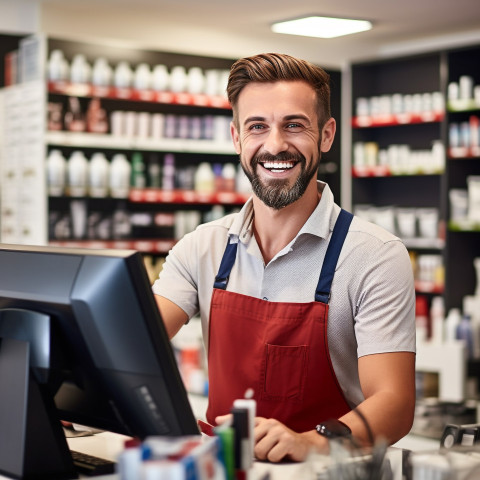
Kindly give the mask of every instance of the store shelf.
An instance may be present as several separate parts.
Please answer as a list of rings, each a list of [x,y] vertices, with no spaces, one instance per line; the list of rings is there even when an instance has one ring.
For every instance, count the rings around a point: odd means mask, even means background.
[[[245,193],[231,192],[226,191],[222,192],[206,193],[189,190],[164,190],[151,188],[141,189],[132,188],[129,194],[129,200],[134,203],[156,203],[187,204],[191,205],[200,204],[207,204],[214,205],[218,204],[225,205],[242,205],[246,202],[250,195]]]
[[[141,101],[174,105],[180,105],[227,109],[232,109],[226,97],[218,95],[193,94],[185,92],[178,92],[146,90],[138,90],[131,88],[100,87],[89,84],[79,84],[67,82],[48,82],[48,93],[80,97],[96,97],[122,100]]]
[[[453,232],[475,232],[480,233],[480,222],[471,220],[466,218],[461,221],[454,222],[450,221],[448,224],[448,229]]]
[[[460,99],[456,100],[447,102],[447,110],[450,112],[468,112],[480,110],[480,102],[474,99]]]
[[[449,158],[454,159],[463,159],[476,158],[480,159],[480,146],[476,146],[472,147],[458,147],[450,148],[448,151]]]
[[[159,139],[127,137],[116,136],[108,134],[101,134],[78,132],[50,131],[46,133],[46,142],[51,145],[66,147],[124,150],[165,151],[175,153],[200,153],[211,154],[236,155],[232,142],[217,142],[209,140],[195,140],[175,138],[165,138]]]
[[[79,240],[49,241],[49,245],[54,246],[73,248],[106,249],[112,249],[135,250],[143,253],[160,254],[166,254],[175,244],[177,240],[169,239],[131,239],[129,240]]]
[[[352,167],[352,175],[354,178],[381,177],[385,177],[396,176],[401,177],[416,176],[435,175],[439,175],[443,174],[443,170],[441,171],[430,171],[419,169],[413,171],[405,172],[400,173],[392,170],[389,166],[378,165],[374,166],[361,166],[363,167],[356,166]]]
[[[421,249],[430,250],[442,250],[445,246],[445,240],[440,238],[429,238],[418,237],[414,238],[402,238],[403,242],[408,249],[417,250]]]
[[[426,112],[422,113],[408,113],[377,116],[357,116],[352,118],[352,128],[366,128],[379,127],[394,126],[425,123],[440,122],[444,119],[444,112]]]
[[[415,283],[415,290],[417,293],[428,294],[442,295],[444,292],[444,286],[442,285],[436,285],[435,283],[416,280]]]

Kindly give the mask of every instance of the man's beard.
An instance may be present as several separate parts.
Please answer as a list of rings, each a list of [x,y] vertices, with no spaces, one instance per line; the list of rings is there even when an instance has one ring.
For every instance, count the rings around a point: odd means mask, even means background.
[[[251,161],[251,171],[246,168],[243,162],[241,162],[242,167],[252,186],[253,193],[266,205],[274,209],[279,210],[293,203],[302,197],[305,192],[308,185],[312,179],[317,173],[321,155],[319,150],[317,161],[312,163],[308,170],[305,157],[299,153],[282,152],[277,155],[271,155],[267,153],[259,154],[254,156]],[[270,179],[267,184],[262,182],[257,172],[257,165],[268,161],[290,161],[301,164],[301,171],[293,186],[289,188],[289,179]]]

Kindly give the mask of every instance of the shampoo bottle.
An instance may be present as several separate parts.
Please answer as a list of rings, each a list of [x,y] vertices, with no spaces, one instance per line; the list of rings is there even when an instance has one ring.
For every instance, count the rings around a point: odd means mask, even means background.
[[[74,151],[69,158],[67,166],[68,189],[70,196],[77,197],[81,197],[87,195],[88,177],[88,162],[82,151]]]
[[[451,342],[457,340],[457,328],[460,323],[461,319],[461,315],[460,310],[456,308],[452,308],[449,312],[446,321],[445,329],[446,339],[447,342]]]
[[[115,198],[127,198],[129,193],[131,172],[131,166],[124,154],[119,153],[113,156],[110,171],[110,188],[111,196]]]
[[[89,168],[89,191],[91,197],[102,198],[107,197],[109,188],[109,171],[110,165],[104,154],[101,152],[95,152],[91,158]]]
[[[48,192],[50,196],[61,196],[65,193],[66,175],[66,160],[60,150],[53,149],[49,154],[47,158],[47,176]]]

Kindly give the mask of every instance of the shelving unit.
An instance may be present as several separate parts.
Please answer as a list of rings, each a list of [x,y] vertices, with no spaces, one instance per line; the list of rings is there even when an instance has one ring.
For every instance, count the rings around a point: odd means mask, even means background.
[[[64,196],[47,197],[45,190],[45,160],[52,149],[60,151],[67,160],[74,151],[81,150],[89,160],[95,152],[102,152],[109,162],[116,153],[125,154],[130,160],[136,152],[142,155],[146,163],[153,157],[161,163],[165,155],[174,154],[177,172],[183,169],[191,170],[203,162],[220,165],[228,163],[239,164],[230,138],[194,138],[150,137],[113,134],[111,129],[104,133],[68,131],[64,127],[59,130],[44,129],[40,143],[45,152],[35,160],[37,173],[43,177],[44,189],[35,195],[45,206],[33,219],[38,227],[33,243],[50,243],[58,245],[85,246],[95,248],[116,248],[128,246],[146,253],[163,256],[176,241],[175,231],[176,213],[197,212],[199,221],[207,221],[210,210],[222,207],[226,213],[241,207],[249,195],[237,192],[223,191],[207,194],[193,191],[191,186],[176,185],[175,190],[162,190],[158,188],[132,188],[127,198],[110,198],[70,197],[67,190]],[[47,101],[60,105],[61,115],[65,115],[70,98],[75,98],[84,114],[93,98],[98,99],[108,118],[115,111],[155,114],[180,117],[231,117],[231,108],[224,94],[189,93],[185,91],[156,91],[152,89],[138,90],[133,87],[98,86],[91,83],[75,83],[68,80],[43,81],[45,99],[39,115],[44,123],[47,116]],[[46,79],[47,60],[53,50],[61,50],[69,63],[78,54],[82,54],[91,66],[98,57],[104,57],[112,69],[121,62],[127,62],[133,70],[142,63],[152,66],[162,64],[170,71],[176,66],[183,66],[187,72],[191,67],[199,67],[205,72],[210,69],[228,70],[234,60],[201,56],[112,47],[107,45],[39,37],[34,38],[45,49],[41,54],[42,77]],[[91,236],[92,229],[87,228],[85,236],[80,238],[72,233],[74,227],[56,228],[55,222],[71,223],[71,204],[81,202],[92,216],[111,216],[120,209],[132,216],[157,219],[161,217],[160,223],[153,221],[145,228],[133,228],[130,238],[119,238],[113,233],[110,238],[103,233],[99,236]],[[336,142],[321,164],[319,178],[328,182],[337,198],[340,198],[340,129],[338,129]],[[340,72],[332,72],[332,112],[338,121],[341,108]],[[16,243],[24,243],[20,228],[10,228],[8,239]],[[9,48],[18,48],[20,39]],[[106,218],[106,225],[113,220]]]
[[[480,256],[480,225],[473,223],[465,228],[459,228],[448,222],[446,241],[448,247],[445,251],[446,277],[446,290],[445,299],[447,307],[462,307],[462,300],[465,295],[473,295],[477,281],[473,265],[473,259]],[[467,189],[467,176],[472,175],[480,175],[480,149],[477,144],[466,148],[455,148],[448,142],[447,168],[445,178],[445,196],[452,188]],[[480,46],[453,50],[447,53],[448,71],[448,82],[458,82],[461,76],[466,75],[472,77],[474,84],[480,85],[480,72],[477,65],[480,60]],[[480,104],[472,98],[447,102],[446,132],[452,123],[467,121],[472,114],[480,118]],[[447,218],[451,219],[451,208],[450,203],[446,201],[447,211]]]
[[[352,145],[352,202],[354,211],[365,206],[371,206],[380,211],[389,211],[394,218],[384,225],[400,236],[396,214],[397,209],[437,209],[439,217],[439,225],[444,225],[443,192],[444,158],[433,163],[420,160],[413,162],[413,155],[425,155],[435,142],[444,142],[443,136],[444,108],[432,105],[432,98],[435,94],[438,104],[439,92],[443,91],[440,73],[442,57],[439,53],[412,57],[352,64],[352,76]],[[403,239],[413,255],[442,255],[445,244],[442,226],[438,230],[437,235],[426,238],[419,235],[417,226],[417,234]],[[417,292],[431,296],[443,293],[443,286],[419,278],[416,282]],[[365,145],[367,158],[358,160],[358,149]],[[427,96],[430,103],[418,104]],[[369,110],[360,110],[367,105]],[[372,159],[372,148],[376,158]],[[408,102],[411,109],[405,109]]]

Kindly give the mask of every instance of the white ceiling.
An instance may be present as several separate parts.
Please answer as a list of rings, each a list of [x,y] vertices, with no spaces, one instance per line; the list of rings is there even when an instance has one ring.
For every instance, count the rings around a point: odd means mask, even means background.
[[[480,0],[297,0],[293,1],[271,0],[61,0],[38,0],[41,4],[41,30],[52,36],[98,40],[131,44],[141,47],[232,58],[268,51],[279,51],[300,56],[328,67],[340,67],[352,60],[394,55],[480,42]],[[371,31],[328,40],[278,34],[270,32],[270,25],[275,21],[298,17],[306,14],[318,14],[332,16],[356,17],[373,21],[374,27]]]

